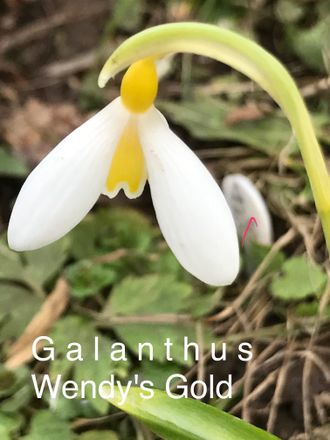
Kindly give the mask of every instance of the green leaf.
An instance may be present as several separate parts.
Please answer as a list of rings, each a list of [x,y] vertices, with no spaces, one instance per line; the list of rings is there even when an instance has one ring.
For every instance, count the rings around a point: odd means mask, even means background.
[[[138,350],[137,348],[139,343],[148,342],[153,346],[153,351],[154,359],[160,362],[166,362],[166,355],[163,343],[168,339],[170,340],[173,345],[171,347],[171,355],[174,361],[182,365],[192,365],[193,359],[190,352],[188,359],[184,360],[184,350],[183,345],[184,337],[188,338],[190,342],[196,342],[196,330],[194,324],[160,324],[152,322],[148,324],[126,324],[114,325],[113,327],[116,332],[128,347],[136,354],[138,354]],[[210,339],[210,334],[207,328],[205,331],[205,345],[207,346]]]
[[[70,315],[59,320],[56,324],[51,334],[56,350],[56,359],[51,363],[50,370],[51,378],[60,373],[65,381],[71,374],[75,381],[79,382],[82,380],[93,380],[97,384],[103,380],[107,380],[110,374],[119,372],[120,375],[125,375],[130,365],[130,361],[124,362],[113,362],[109,357],[109,352],[111,341],[96,331],[93,324],[89,321],[79,316]],[[66,358],[68,343],[76,342],[81,345],[83,361],[72,362]],[[92,399],[89,393],[89,400],[94,409],[98,412],[102,414],[106,412],[108,405],[106,401],[99,397]],[[99,340],[99,361],[94,361],[94,341],[97,336]],[[88,392],[92,391],[87,388]]]
[[[96,214],[89,214],[82,220],[69,234],[69,238],[71,243],[70,247],[70,251],[73,257],[78,260],[88,258],[93,256],[97,254],[97,242],[98,230],[96,222]]]
[[[269,252],[272,246],[264,245],[251,241],[248,246],[244,248],[244,257],[245,269],[248,274],[253,273],[257,267],[258,267]],[[263,274],[266,275],[280,270],[285,260],[285,256],[283,252],[280,251],[275,253],[271,261],[268,265]]]
[[[35,396],[34,390],[32,388],[29,380],[25,378],[25,384],[21,384],[21,387],[11,396],[6,399],[1,405],[2,411],[8,414],[17,414],[18,411],[27,407],[31,401]]]
[[[150,248],[153,238],[159,235],[159,231],[152,226],[150,220],[136,210],[124,208],[114,208],[110,210],[101,210],[97,213],[95,226],[98,230],[98,237],[97,237],[100,247],[107,251],[117,250],[119,248],[124,248],[142,251],[146,251]]]
[[[68,256],[69,244],[68,238],[64,237],[64,238],[40,249],[34,251],[24,252],[23,257],[26,263],[25,273],[25,277],[32,280],[36,283],[40,284],[41,286],[57,273],[58,273],[63,266]]]
[[[144,252],[150,249],[153,239],[159,235],[159,231],[153,226],[148,218],[137,211],[132,209],[122,208],[114,208],[110,209],[101,209],[95,214],[90,214],[69,234],[71,245],[71,253],[75,259],[84,259],[123,248]]]
[[[223,0],[220,2],[216,0],[207,1],[203,0],[194,0],[191,2],[195,7],[197,16],[199,21],[217,23],[222,20],[229,25],[231,29],[237,21],[237,27],[240,22],[239,18],[244,16],[246,6],[244,3],[228,1],[229,0]],[[242,29],[240,26],[240,30],[243,31]]]
[[[295,312],[298,316],[303,317],[309,317],[316,316],[320,311],[320,305],[319,301],[313,301],[309,302],[305,302],[298,304],[295,308]],[[330,305],[328,305],[323,312],[324,316],[330,317]]]
[[[37,311],[38,311],[42,303],[41,299],[34,296],[31,292],[24,288],[8,283],[1,283],[0,286],[0,342],[4,341],[5,339],[17,337],[21,334]]]
[[[129,315],[146,315],[156,313],[177,313],[187,310],[187,302],[192,295],[192,287],[188,284],[176,281],[170,276],[146,275],[142,277],[127,277],[119,284],[114,288],[109,301],[103,313],[111,313],[111,315],[118,315],[122,316]]]
[[[19,254],[14,252],[9,249],[7,245],[0,241],[0,279],[11,280],[18,280],[22,279],[22,272],[24,271],[24,267],[20,258]]]
[[[84,401],[77,399],[69,399],[65,398],[61,393],[56,398],[56,405],[54,405],[54,401],[49,395],[45,395],[44,399],[51,408],[55,415],[62,420],[68,421],[76,418],[80,416],[92,417],[95,416],[95,411],[92,407],[92,414],[85,414],[90,407],[85,399]]]
[[[84,433],[79,436],[79,440],[119,440],[119,439],[118,435],[113,431],[107,430],[100,431],[102,430],[92,430],[94,431],[89,431]]]
[[[179,400],[175,400],[170,397],[164,392],[156,390],[154,397],[148,400],[140,397],[140,388],[131,388],[126,401],[123,405],[119,405],[121,398],[119,392],[116,392],[114,398],[109,400],[111,403],[144,423],[155,433],[165,440],[206,440],[215,439],[238,440],[275,440],[277,437],[224,412],[218,410],[211,406],[189,398],[184,398]]]
[[[110,21],[107,26],[107,31],[108,33],[118,28],[123,29],[127,31],[132,31],[136,29],[140,24],[143,16],[144,7],[143,0],[122,0],[119,2],[115,2],[112,17]]]
[[[18,415],[10,415],[4,414],[0,411],[0,436],[1,440],[6,440],[6,439],[10,440],[12,437],[11,435],[16,433],[19,429],[22,423],[22,418]]]
[[[163,314],[178,314],[188,312],[193,292],[192,287],[185,283],[177,281],[171,276],[159,275],[147,275],[142,277],[127,277],[114,288],[109,300],[102,314],[104,320],[116,316],[139,316]],[[193,342],[196,338],[195,323],[172,324],[152,322],[149,323],[123,323],[113,326],[116,332],[132,351],[137,353],[138,342],[149,342],[154,346],[154,358],[161,362],[165,360],[165,351],[160,342],[170,338],[173,343],[171,354],[174,360],[190,364],[192,360],[184,362],[183,339],[186,335]],[[206,338],[209,339],[209,334],[206,329]]]
[[[156,248],[151,261],[149,261],[150,272],[165,275],[169,275],[176,279],[176,280],[196,285],[200,283],[200,284],[204,289],[204,284],[195,278],[188,272],[184,269],[172,252],[168,247],[164,248],[163,244],[165,243],[161,242],[159,248]]]
[[[11,251],[6,244],[6,237],[2,235],[0,242],[0,279],[13,280],[21,282],[28,286],[38,293],[43,292],[43,285],[61,269],[68,255],[68,250],[69,242],[66,237],[50,245],[38,250],[34,251],[19,253]]]
[[[219,99],[204,98],[201,97],[193,101],[175,102],[162,102],[158,105],[172,121],[186,128],[193,137],[197,139],[208,140],[224,140],[243,143],[263,152],[270,155],[278,154],[288,142],[292,135],[291,129],[287,121],[283,116],[277,115],[266,116],[262,119],[249,121],[243,121],[233,124],[226,123],[226,118],[234,108],[233,105]]]
[[[329,17],[319,21],[312,27],[307,29],[293,26],[287,28],[288,37],[288,41],[296,54],[309,66],[319,71],[324,72],[324,63],[322,55],[322,47],[325,41],[326,36],[326,32],[329,27]]]
[[[224,292],[224,290],[221,286],[214,291],[199,294],[195,294],[191,299],[188,304],[189,310],[192,316],[196,318],[198,317],[202,317],[206,315],[212,311],[215,307],[219,306],[221,300]]]
[[[31,424],[30,433],[22,438],[24,440],[59,440],[57,439],[66,440],[73,440],[73,435],[70,430],[68,424],[64,421],[58,418],[55,414],[50,411],[42,410],[37,412],[33,418]]]
[[[137,316],[171,314],[182,314],[189,313],[196,308],[197,312],[203,305],[205,311],[205,304],[196,303],[192,286],[186,283],[175,280],[172,275],[147,275],[140,277],[127,277],[115,287],[103,311],[101,318],[106,320],[112,317]],[[191,341],[196,341],[196,332],[195,323],[189,322],[176,323],[172,324],[153,322],[151,318],[150,323],[123,323],[112,325],[116,332],[132,351],[136,353],[139,342],[150,342],[153,346],[155,359],[162,363],[165,359],[165,350],[160,342],[169,338],[173,344],[171,354],[174,360],[181,364],[192,364],[192,358],[184,360],[183,340],[185,336]],[[205,327],[204,332],[206,346],[211,337],[210,330]]]
[[[25,288],[18,285],[12,284],[8,282],[2,282],[0,285],[0,321],[4,317],[11,313],[15,313],[16,309],[23,303],[24,307],[34,298],[30,291]],[[38,306],[40,302],[37,298]]]
[[[287,23],[294,23],[298,21],[304,14],[304,9],[302,4],[297,3],[290,0],[278,0],[278,1],[275,8],[275,12],[277,17],[280,22]]]
[[[141,369],[140,374],[141,372],[143,378],[152,382],[154,387],[160,389],[165,389],[166,381],[171,375],[180,373],[180,367],[176,364],[171,362],[161,363],[154,361],[143,360],[141,365]]]
[[[0,364],[0,398],[6,396],[6,394],[10,393],[16,382],[16,377],[14,372],[9,370],[4,369]]]
[[[89,260],[83,260],[69,267],[66,271],[66,275],[71,287],[71,294],[76,297],[81,298],[85,298],[89,296],[97,294],[101,289],[114,283],[117,277],[113,268],[107,264],[96,264]]]
[[[0,176],[19,177],[25,177],[28,173],[28,169],[24,163],[10,153],[10,152],[3,148],[0,148]]]
[[[85,357],[84,361],[76,363],[74,377],[77,382],[92,380],[97,384],[108,379],[109,374],[113,373],[116,368],[113,362],[105,354],[109,344],[108,340],[99,335],[99,339],[102,354],[97,362],[93,357],[92,350],[90,347],[89,352]],[[105,414],[108,408],[108,403],[104,399],[97,397],[93,399],[91,388],[87,388],[86,396],[96,410],[101,414]]]
[[[0,399],[2,399],[0,403],[0,411],[9,415],[17,415],[18,411],[23,408],[26,408],[34,394],[34,392],[30,378],[30,371],[25,367],[21,367],[15,370],[16,371],[6,369],[0,365]]]
[[[302,256],[291,258],[284,263],[282,269],[282,274],[275,278],[273,280],[271,284],[271,292],[275,297],[286,300],[300,300],[312,294],[318,294],[325,285],[327,277],[321,267],[316,265]]]

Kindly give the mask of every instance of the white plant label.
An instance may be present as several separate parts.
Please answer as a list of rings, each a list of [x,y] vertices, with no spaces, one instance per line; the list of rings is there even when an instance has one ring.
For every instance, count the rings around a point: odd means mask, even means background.
[[[232,212],[238,232],[239,237],[244,241],[247,231],[248,235],[247,241],[252,240],[263,245],[270,245],[273,241],[273,232],[272,223],[269,211],[261,194],[251,180],[241,174],[233,174],[225,177],[222,184],[222,188],[226,199]]]

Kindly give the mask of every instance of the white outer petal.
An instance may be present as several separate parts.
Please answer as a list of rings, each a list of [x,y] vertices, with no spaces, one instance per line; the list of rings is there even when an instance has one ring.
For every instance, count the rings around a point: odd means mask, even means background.
[[[168,244],[183,267],[195,276],[206,283],[213,285],[226,285],[232,283],[236,277],[239,269],[239,248],[235,224],[230,210],[220,188],[206,168],[192,151],[170,130],[163,116],[153,108],[139,118],[139,129],[140,139],[146,160],[151,193],[158,221],[163,234]]]
[[[32,172],[25,182],[17,198],[10,220],[8,230],[8,243],[11,248],[18,251],[36,249],[46,245],[60,238],[77,225],[93,206],[97,200],[104,187],[114,150],[123,129],[129,117],[129,113],[124,109],[119,98],[111,103],[61,141]]]

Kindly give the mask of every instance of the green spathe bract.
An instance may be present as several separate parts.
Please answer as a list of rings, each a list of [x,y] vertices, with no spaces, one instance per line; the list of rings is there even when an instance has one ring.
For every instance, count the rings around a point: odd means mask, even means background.
[[[313,192],[315,203],[321,219],[328,247],[330,251],[330,180],[320,147],[318,143],[308,111],[297,87],[293,79],[283,65],[273,56],[254,42],[232,31],[212,25],[197,23],[176,23],[156,26],[134,35],[119,46],[106,62],[99,76],[99,84],[102,88],[110,78],[137,60],[148,57],[158,58],[170,53],[181,52],[189,52],[210,57],[227,64],[246,75],[256,82],[273,97],[283,110],[290,122],[299,145]]]
[[[174,400],[163,391],[154,390],[155,394],[151,399],[145,399],[140,396],[141,389],[136,387],[129,390],[127,399],[124,404],[120,406],[121,395],[115,386],[114,397],[109,401],[114,405],[135,417],[145,424],[155,433],[165,440],[237,440],[275,440],[279,438],[222,411],[211,406],[189,398],[183,398],[179,400]]]

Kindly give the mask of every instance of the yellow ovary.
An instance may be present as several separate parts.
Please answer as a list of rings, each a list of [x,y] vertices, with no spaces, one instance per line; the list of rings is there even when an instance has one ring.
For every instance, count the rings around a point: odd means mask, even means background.
[[[158,81],[156,67],[154,63],[151,59],[144,59],[134,63],[129,67],[122,80],[121,87],[121,98],[123,103],[128,110],[134,113],[142,113],[149,109],[153,103],[157,95],[158,87]]]
[[[106,183],[106,188],[109,193],[115,196],[119,189],[123,188],[127,196],[131,198],[137,197],[142,193],[146,180],[147,175],[145,162],[138,136],[137,128],[135,122],[131,119],[126,126],[120,139],[113,157]]]
[[[114,197],[118,192],[122,188],[127,196],[131,198],[138,197],[142,192],[146,181],[147,175],[146,166],[141,146],[139,140],[135,117],[132,115],[122,134],[115,151],[106,182],[106,189],[107,193],[110,197]],[[151,107],[156,97],[158,89],[158,81],[156,69],[154,62],[150,59],[144,59],[134,63],[129,67],[122,80],[121,87],[121,99],[126,109],[133,113],[144,113]]]

